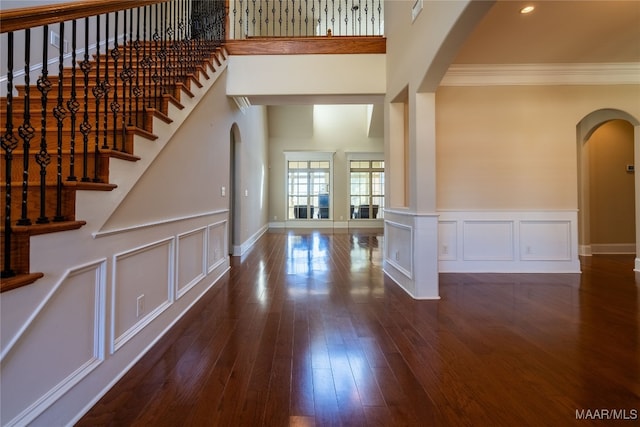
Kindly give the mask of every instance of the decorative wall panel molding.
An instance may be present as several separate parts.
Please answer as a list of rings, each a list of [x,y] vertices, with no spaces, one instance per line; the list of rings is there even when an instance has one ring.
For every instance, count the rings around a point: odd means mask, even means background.
[[[463,259],[466,261],[511,261],[514,257],[513,221],[479,220],[463,220]]]
[[[569,261],[571,258],[571,225],[570,221],[529,221],[525,220],[520,222],[520,259],[525,260]]]
[[[580,265],[578,255],[577,230],[577,211],[440,211],[438,230],[438,250],[439,272],[580,272]]]
[[[207,228],[203,227],[177,236],[176,265],[176,299],[180,298],[184,294],[206,276],[207,272],[207,235]]]
[[[175,281],[174,270],[175,238],[172,237],[115,255],[113,261],[111,319],[111,352],[114,353],[148,324],[170,306],[173,300],[173,290]],[[146,269],[139,266],[153,266],[156,268]],[[142,297],[142,304],[138,303]]]
[[[3,393],[1,401],[1,424],[8,426],[28,424],[104,361],[106,296],[106,259],[70,270],[53,289],[16,338],[3,354],[0,375],[5,383],[27,385],[8,393]],[[21,402],[32,402],[27,407],[21,406]],[[28,371],[19,369],[26,364]],[[43,343],[48,343],[44,352],[42,347]]]
[[[409,279],[413,279],[413,228],[412,226],[392,221],[385,221],[385,262],[393,267]],[[412,242],[408,246],[406,242]]]
[[[207,230],[207,237],[208,241],[207,250],[207,272],[210,273],[215,269],[225,262],[228,254],[228,249],[229,245],[228,240],[228,220],[223,220],[208,225]]]

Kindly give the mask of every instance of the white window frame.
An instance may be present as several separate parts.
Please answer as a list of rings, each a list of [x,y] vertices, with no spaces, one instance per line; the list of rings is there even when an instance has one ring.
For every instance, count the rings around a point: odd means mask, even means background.
[[[332,221],[333,217],[334,173],[334,158],[335,152],[307,151],[284,151],[285,160],[284,177],[285,194],[284,207],[286,226],[291,227],[310,228],[322,226],[323,222]],[[289,208],[288,204],[289,196],[289,188],[288,184],[289,166],[289,161],[329,161],[329,217],[322,219],[318,218],[304,219],[290,219],[288,216]]]
[[[379,152],[347,152],[346,172],[348,189],[347,194],[347,206],[351,206],[351,161],[385,161],[385,180],[386,178],[386,161],[383,153]],[[354,219],[349,216],[349,222],[353,221],[361,224],[367,221],[374,222],[382,222],[384,217],[383,208],[378,215],[378,218],[374,219]],[[387,196],[385,191],[384,198],[386,207]]]

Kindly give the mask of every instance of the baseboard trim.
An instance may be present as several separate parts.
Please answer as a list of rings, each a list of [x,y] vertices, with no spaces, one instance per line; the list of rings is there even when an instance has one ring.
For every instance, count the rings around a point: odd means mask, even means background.
[[[633,243],[625,243],[623,244],[594,244],[590,245],[592,254],[636,254],[636,245]]]

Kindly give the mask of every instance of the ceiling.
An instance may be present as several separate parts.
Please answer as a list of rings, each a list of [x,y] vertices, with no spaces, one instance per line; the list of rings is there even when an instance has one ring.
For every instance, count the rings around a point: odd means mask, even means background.
[[[510,0],[498,0],[475,29],[462,47],[454,61],[455,64],[508,64],[613,63],[640,62],[640,0],[626,0],[622,1],[568,0],[563,1],[547,0],[530,1]],[[524,5],[533,5],[537,8],[529,15],[523,15],[518,12]]]

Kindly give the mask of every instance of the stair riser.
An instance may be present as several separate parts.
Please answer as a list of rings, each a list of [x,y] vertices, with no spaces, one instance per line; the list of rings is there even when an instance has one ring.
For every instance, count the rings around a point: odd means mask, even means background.
[[[35,224],[40,215],[40,196],[41,192],[39,186],[29,186],[27,196],[27,217]],[[75,219],[75,197],[76,189],[72,187],[62,187],[62,215],[66,221],[70,221]],[[12,198],[11,203],[11,215],[12,225],[16,225],[21,216],[22,202],[22,187],[12,187],[11,194]],[[56,214],[56,209],[57,203],[55,187],[50,187],[46,190],[45,205],[45,216],[52,222]],[[0,205],[4,216],[6,205],[5,193],[3,188],[3,196]]]
[[[11,181],[13,185],[20,185],[23,179],[23,168],[24,156],[21,154],[14,154],[12,160]],[[36,160],[36,154],[29,155],[28,182],[33,185],[37,185],[40,183],[41,167]],[[46,175],[46,182],[53,185],[57,182],[58,154],[54,152],[50,154],[50,163],[45,167]],[[76,153],[74,160],[74,174],[79,181],[84,175],[85,161],[85,157],[81,154]],[[61,157],[62,161],[62,178],[65,182],[71,174],[71,154],[64,151]],[[108,164],[103,168],[103,163],[108,162],[108,157],[100,156],[98,160],[98,177],[101,182],[107,182],[109,177],[108,174]],[[87,177],[94,179],[95,163],[95,153],[87,153],[86,160]],[[6,172],[3,168],[1,175],[1,180],[3,187],[6,182]],[[4,163],[4,154],[1,159]]]
[[[123,118],[120,113],[115,117],[110,113],[106,115],[107,121],[107,129],[112,133],[114,128],[121,130],[127,125],[128,118],[123,125]],[[20,126],[24,124],[24,113],[20,111],[14,111],[12,115],[12,122],[14,135],[22,144],[22,139],[19,135],[18,131]],[[47,137],[52,136],[57,140],[58,122],[52,114],[48,112],[46,122],[46,131]],[[84,121],[84,113],[77,113],[75,119],[76,139],[83,138],[79,128]],[[31,114],[30,119],[31,126],[40,133],[41,126],[41,117],[39,111],[37,115]],[[72,125],[71,115],[68,112],[66,117],[62,122],[62,128],[63,132],[71,133]],[[96,112],[91,110],[88,114],[88,122],[92,128],[90,135],[95,135],[96,123]],[[137,116],[137,123],[139,128],[146,128],[145,114],[140,112]],[[100,112],[98,125],[101,133],[104,131],[104,122],[105,116]],[[0,115],[0,129],[6,132],[6,115]],[[132,117],[132,125],[136,125],[136,116]],[[35,137],[31,140],[33,145]],[[40,134],[38,132],[38,144]]]
[[[106,139],[107,147],[111,149],[114,147],[114,140],[118,150],[133,154],[130,150],[132,149],[133,137],[131,133],[118,129],[115,134],[112,129],[107,129]],[[58,149],[58,134],[57,129],[53,129],[46,132],[46,151],[50,154],[55,153]],[[61,150],[71,150],[73,138],[70,130],[62,130]],[[38,131],[34,131],[33,137],[30,141],[30,152],[37,151],[41,149],[42,132]],[[84,152],[84,135],[77,129],[75,136],[75,140],[74,149],[78,152]],[[94,129],[88,136],[87,145],[88,151],[94,151],[96,143],[96,132]],[[14,156],[19,153],[23,153],[23,141],[14,128],[14,134],[19,144],[13,152]],[[99,148],[103,148],[105,140],[104,130],[101,123],[101,127],[98,133],[98,144]],[[0,154],[5,155],[4,150]]]

